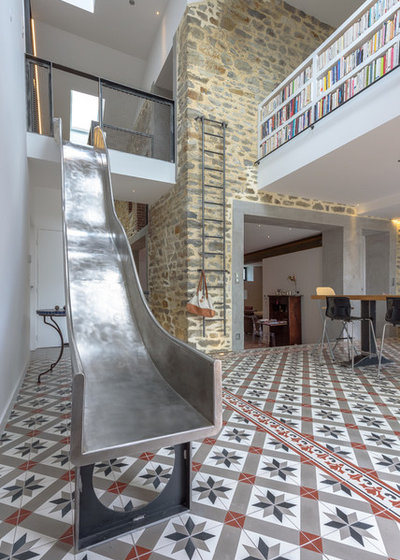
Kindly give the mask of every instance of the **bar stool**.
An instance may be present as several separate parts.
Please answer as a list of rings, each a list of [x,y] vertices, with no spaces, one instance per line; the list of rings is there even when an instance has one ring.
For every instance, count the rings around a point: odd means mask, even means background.
[[[320,342],[316,349],[319,347],[320,350],[319,355],[319,361],[321,364],[322,353],[324,341],[325,337],[328,345],[329,352],[331,356],[332,361],[335,360],[333,352],[331,345],[331,342],[328,335],[327,330],[324,330]],[[330,287],[316,287],[316,294],[320,296],[335,296],[335,291]],[[322,323],[324,323],[325,316],[326,306],[321,304],[319,310],[321,318]]]
[[[385,323],[383,329],[382,335],[381,346],[379,354],[378,371],[377,377],[379,378],[380,374],[382,357],[383,349],[386,327],[390,325],[393,326],[400,326],[400,297],[387,297],[386,302],[387,310],[386,308]]]
[[[351,315],[351,308],[350,299],[346,297],[334,296],[328,296],[326,299],[326,310],[323,331],[323,336],[322,340],[324,339],[326,331],[326,324],[328,319],[341,321],[348,335],[348,343],[351,349],[351,356],[352,372],[354,372],[354,339],[353,335],[354,326],[354,322],[366,320],[369,322],[371,333],[376,345],[376,339],[372,321],[369,317],[357,317]],[[349,334],[348,327],[351,323],[351,337]]]

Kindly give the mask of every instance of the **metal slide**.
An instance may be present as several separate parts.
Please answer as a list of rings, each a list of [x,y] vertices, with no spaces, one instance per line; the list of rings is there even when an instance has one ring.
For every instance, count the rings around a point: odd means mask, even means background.
[[[91,464],[97,461],[182,443],[214,434],[221,428],[221,366],[219,361],[210,358],[169,335],[157,322],[148,307],[143,295],[127,238],[114,210],[107,150],[101,130],[96,128],[94,147],[61,142],[61,123],[57,120],[56,129],[62,152],[64,238],[67,312],[73,375],[73,396],[71,438],[71,461],[78,466]]]

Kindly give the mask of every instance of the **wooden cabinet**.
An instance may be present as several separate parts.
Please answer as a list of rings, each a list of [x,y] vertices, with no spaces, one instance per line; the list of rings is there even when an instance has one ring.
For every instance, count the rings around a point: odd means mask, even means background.
[[[269,320],[286,321],[287,325],[274,326],[270,325],[270,332],[275,334],[275,345],[280,346],[302,344],[301,321],[301,296],[269,295]]]

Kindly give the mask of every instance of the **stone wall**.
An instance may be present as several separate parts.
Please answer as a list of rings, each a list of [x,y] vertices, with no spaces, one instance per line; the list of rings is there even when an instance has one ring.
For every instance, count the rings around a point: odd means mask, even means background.
[[[232,200],[236,199],[329,212],[355,214],[354,208],[335,203],[328,203],[274,193],[259,193],[256,189],[257,170],[254,163],[257,159],[257,105],[334,30],[279,0],[209,0],[189,5],[177,34],[177,163],[178,175],[176,188],[150,209],[150,301],[154,312],[161,323],[173,333],[206,351],[231,348],[231,231],[232,227],[231,214]],[[216,322],[207,327],[206,338],[202,336],[202,320],[185,312],[185,304],[195,289],[201,264],[201,144],[200,123],[194,118],[200,115],[227,123],[226,140],[226,160],[227,210],[226,214],[227,296],[227,331],[224,337],[221,323]],[[206,269],[218,264],[211,259],[207,261]],[[221,292],[216,291],[214,295],[217,302]],[[217,279],[209,277],[211,283]]]
[[[126,201],[115,200],[114,203],[117,215],[126,232],[129,240],[140,230],[147,225],[147,205],[145,204]]]

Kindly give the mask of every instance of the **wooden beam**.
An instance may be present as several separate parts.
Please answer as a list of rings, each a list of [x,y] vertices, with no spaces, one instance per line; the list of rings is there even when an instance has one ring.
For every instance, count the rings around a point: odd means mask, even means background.
[[[245,254],[244,259],[244,265],[258,262],[264,259],[310,249],[320,247],[322,247],[322,234],[318,234],[310,237],[271,247],[250,253]]]

